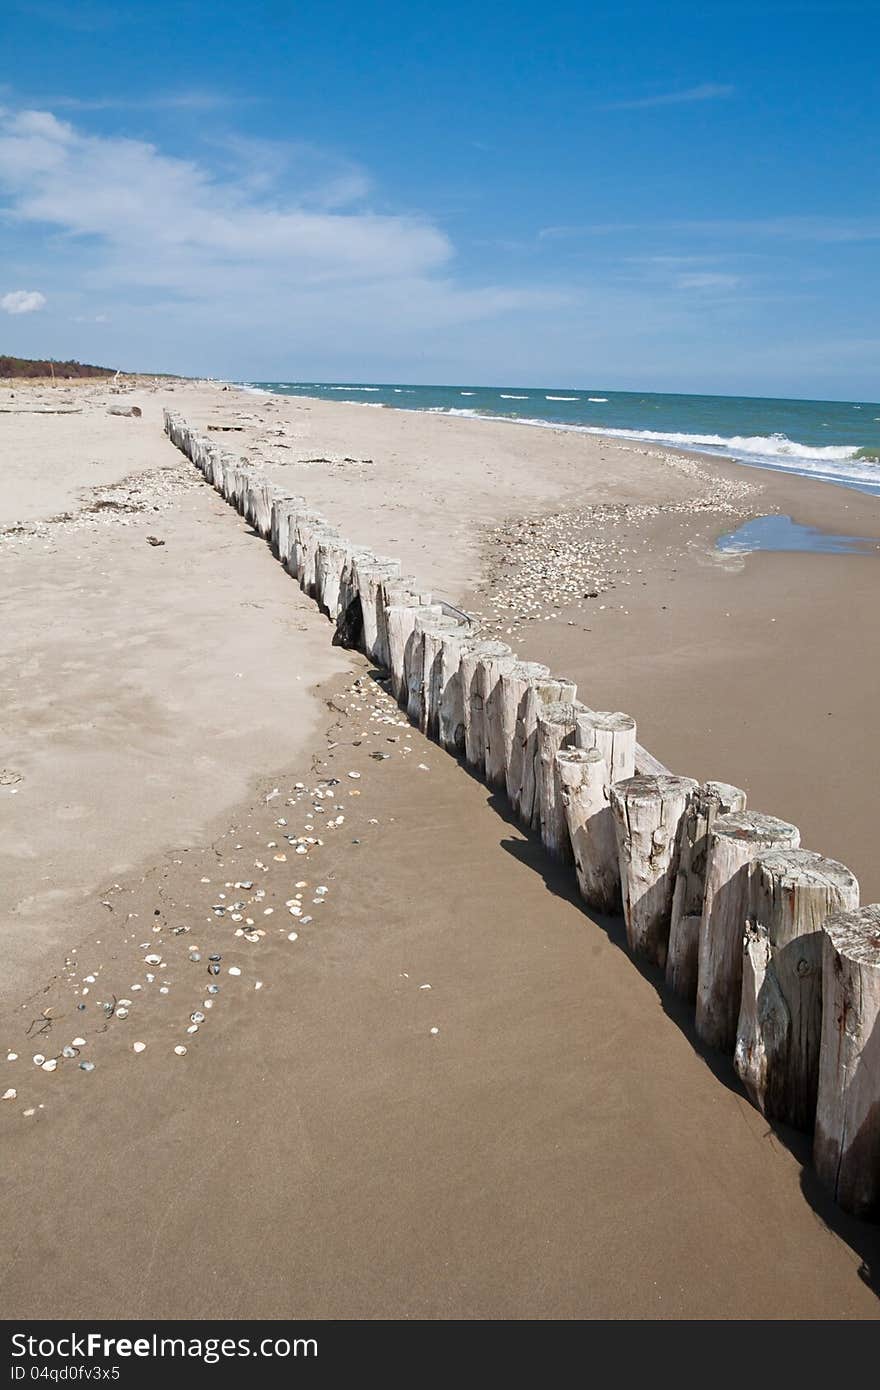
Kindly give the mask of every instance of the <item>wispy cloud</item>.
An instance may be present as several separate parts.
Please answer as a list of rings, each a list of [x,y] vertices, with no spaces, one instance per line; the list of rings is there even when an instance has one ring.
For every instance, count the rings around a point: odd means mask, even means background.
[[[58,96],[42,103],[54,109],[84,112],[111,111],[187,111],[204,112],[253,103],[257,98],[243,98],[206,90],[193,89],[184,91],[159,93],[136,98],[115,96],[107,96],[85,99],[72,96]]]
[[[724,99],[734,96],[736,89],[733,84],[706,82],[681,90],[622,100],[604,104],[603,110],[628,110],[689,104]]]
[[[42,309],[46,303],[46,298],[40,291],[17,290],[5,294],[0,300],[0,308],[9,315],[19,315],[31,313]]]

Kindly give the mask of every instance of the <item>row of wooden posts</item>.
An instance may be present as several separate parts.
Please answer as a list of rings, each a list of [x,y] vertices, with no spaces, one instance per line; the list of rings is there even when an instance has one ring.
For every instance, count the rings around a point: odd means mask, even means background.
[[[814,1134],[814,1164],[841,1208],[876,1220],[880,1207],[880,904],[859,908],[859,883],[844,865],[802,848],[797,827],[746,807],[746,793],[734,786],[673,775],[637,743],[635,720],[624,713],[595,711],[576,698],[576,686],[539,663],[519,661],[506,644],[481,638],[472,624],[401,575],[401,563],[348,543],[304,498],[287,494],[242,459],[194,430],[176,413],[166,411],[166,433],[267,541],[286,568],[331,620],[345,644],[357,647],[388,673],[392,692],[413,723],[506,795],[519,822],[539,832],[549,855],[573,865],[584,904],[601,914],[623,913],[629,950],[663,970],[668,988],[695,1006],[695,1030],[704,1043],[729,1054],[752,1102],[769,1118]]]

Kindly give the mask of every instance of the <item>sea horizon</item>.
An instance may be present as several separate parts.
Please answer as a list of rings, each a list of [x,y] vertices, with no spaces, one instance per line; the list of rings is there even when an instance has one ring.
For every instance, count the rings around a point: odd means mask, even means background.
[[[799,398],[621,391],[598,387],[444,385],[366,382],[293,382],[260,380],[236,383],[247,388],[287,396],[307,396],[368,406],[491,420],[616,438],[724,457],[749,465],[840,484],[872,494],[880,494],[880,402],[836,401]]]

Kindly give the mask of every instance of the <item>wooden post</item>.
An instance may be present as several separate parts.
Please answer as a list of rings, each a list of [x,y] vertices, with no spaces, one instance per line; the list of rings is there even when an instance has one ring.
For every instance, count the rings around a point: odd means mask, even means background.
[[[540,679],[528,685],[520,702],[515,733],[515,743],[520,751],[512,753],[512,761],[515,765],[519,757],[521,777],[518,787],[514,787],[515,796],[511,796],[511,805],[524,826],[540,829],[540,818],[537,722],[539,714],[544,705],[574,703],[576,694],[576,685],[568,680],[551,678],[546,680]]]
[[[422,722],[425,684],[425,649],[423,637],[424,629],[443,620],[442,606],[438,605],[421,606],[415,611],[413,625],[406,643],[404,655],[404,663],[406,706],[406,713],[411,722],[420,727]]]
[[[438,681],[438,740],[447,751],[458,758],[465,755],[465,730],[461,670],[461,662],[464,651],[479,639],[474,636],[472,627],[461,624],[459,630],[449,629],[442,633]]]
[[[506,788],[508,749],[505,726],[504,676],[510,674],[516,664],[516,658],[512,651],[500,656],[488,657],[481,660],[478,670],[484,709],[485,777],[487,785],[492,788]]]
[[[465,738],[465,756],[468,763],[485,772],[485,751],[484,682],[482,663],[512,655],[511,650],[506,644],[496,641],[479,641],[468,645],[462,650],[460,670]]]
[[[694,779],[666,774],[638,775],[612,786],[610,796],[616,827],[624,915],[629,949],[663,968],[666,961],[673,893],[678,863],[679,826],[698,784]]]
[[[566,747],[555,755],[561,794],[581,895],[589,907],[606,914],[618,914],[621,906],[620,878],[615,827],[610,804],[610,787],[607,764],[599,748]]]
[[[363,618],[365,653],[380,665],[384,665],[385,652],[378,640],[381,620],[383,636],[387,640],[385,626],[383,585],[385,581],[401,577],[401,565],[399,560],[386,557],[371,556],[361,553],[355,558],[355,572],[357,588],[360,595]]]
[[[598,748],[608,767],[608,780],[610,784],[631,778],[635,772],[636,723],[629,715],[618,712],[611,712],[586,710],[577,717],[576,746],[583,748]]]
[[[420,593],[416,580],[412,577],[404,577],[399,575],[386,576],[381,579],[379,586],[376,605],[377,622],[375,662],[390,673],[392,666],[388,627],[387,609],[392,606],[423,606],[431,603],[431,593]]]
[[[421,615],[429,619],[438,619],[443,615],[440,604],[420,604],[412,602],[389,605],[385,609],[389,651],[389,665],[392,692],[398,704],[405,710],[408,702],[407,669],[407,652],[417,618]]]
[[[822,1017],[822,926],[829,916],[858,907],[859,887],[856,878],[844,865],[803,849],[769,851],[758,856],[749,868],[748,913],[743,948],[742,992],[733,1065],[753,1103],[766,1116],[810,1133],[815,1119]]]
[[[735,1045],[742,986],[742,944],[747,913],[748,866],[763,850],[799,848],[799,831],[791,824],[755,811],[741,811],[718,816],[709,835],[705,892],[699,939],[696,1009],[696,1031],[702,1040],[713,1047],[732,1053]]]
[[[270,536],[270,545],[276,556],[285,564],[290,547],[290,530],[298,510],[306,505],[302,497],[291,495],[277,497],[273,503]]]
[[[862,1219],[880,1219],[880,904],[875,904],[834,916],[825,922],[823,946],[823,1015],[813,1159],[820,1179],[843,1209]]]
[[[436,740],[439,735],[440,708],[445,687],[448,683],[450,673],[444,661],[444,644],[447,638],[458,644],[459,649],[469,630],[469,624],[445,615],[422,626],[422,647],[423,681],[419,726],[428,737]]]
[[[517,724],[520,714],[520,707],[528,687],[540,680],[549,678],[549,668],[539,663],[515,661],[508,671],[502,671],[500,697],[502,704],[501,723],[506,771],[505,781],[508,798],[513,808],[517,809],[515,802],[522,785],[522,772],[523,750],[516,737]]]
[[[335,533],[329,531],[319,535],[315,559],[315,595],[320,608],[334,623],[339,613],[339,598],[342,575],[349,552],[349,544]]]
[[[562,799],[560,778],[556,763],[556,756],[560,749],[574,745],[577,726],[577,718],[584,708],[576,702],[556,702],[542,705],[537,716],[537,755],[536,765],[537,797],[542,841],[549,854],[560,861],[571,863],[574,858]]]
[[[679,853],[679,867],[675,882],[666,968],[666,983],[674,993],[692,1003],[696,999],[700,926],[705,888],[705,876],[710,832],[718,816],[729,812],[745,810],[747,793],[726,783],[708,781],[698,788],[681,823]]]

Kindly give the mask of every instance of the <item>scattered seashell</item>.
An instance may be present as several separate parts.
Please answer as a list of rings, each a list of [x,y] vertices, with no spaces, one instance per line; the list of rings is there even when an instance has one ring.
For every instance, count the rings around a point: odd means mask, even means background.
[[[215,985],[208,985],[208,993],[214,995],[219,994],[219,986]]]
[[[254,986],[254,990],[258,990],[262,989],[263,985],[263,981],[255,981]]]
[[[79,1063],[79,1068],[84,1071],[89,1072],[95,1069],[95,1064],[91,1061],[83,1061]]]
[[[215,976],[219,975],[221,967],[218,963],[212,962],[208,967],[208,973]]]
[[[5,1092],[2,1098],[4,1100],[14,1100],[17,1096],[17,1092],[15,1088],[8,1088]]]
[[[54,1058],[43,1061],[41,1069],[47,1072],[54,1072],[58,1064],[57,1059]]]
[[[179,1056],[184,1056],[187,1052],[187,1048],[182,1045],[177,1045],[174,1049],[174,1053]]]
[[[241,972],[240,968],[234,966],[229,968],[228,973],[233,976],[240,976]]]
[[[199,1025],[197,1024],[192,1024],[187,1027],[187,1034],[193,1034],[197,1032]]]
[[[8,1052],[6,1058],[7,1062],[12,1062],[18,1059],[18,1054],[14,1052]]]
[[[361,775],[358,771],[350,771],[347,776],[352,779],[359,779]]]
[[[161,963],[161,955],[154,953],[150,953],[144,957],[145,963],[151,965],[157,965]]]
[[[75,1037],[72,1041],[72,1046],[77,1047],[82,1047],[86,1045],[86,1040],[81,1037]]]
[[[439,1028],[437,1027],[431,1027],[430,1031],[432,1035],[436,1035],[439,1034]]]
[[[136,1053],[140,1053],[144,1051],[146,1047],[145,1043],[141,1041],[133,1043],[133,1051]]]
[[[25,1117],[29,1117],[33,1116],[36,1112],[34,1106],[22,1112]]]
[[[127,1008],[117,1008],[115,1012],[117,1017],[123,1019],[127,1017],[129,1012]]]
[[[78,1048],[71,1045],[65,1045],[62,1049],[62,1057],[69,1059],[76,1057],[78,1054]]]
[[[289,933],[287,939],[292,942],[298,940],[298,933],[294,931]]]
[[[419,986],[419,990],[429,990],[433,987],[430,984],[426,983]]]
[[[33,1056],[33,1060],[34,1064],[38,1066],[42,1066],[46,1059],[44,1054],[38,1053]]]
[[[219,962],[222,958],[221,954],[217,953],[213,953],[209,955],[209,960],[212,962]]]
[[[190,1018],[192,1023],[198,1024],[204,1021],[204,1014],[198,1011],[196,1011],[191,1014]]]

